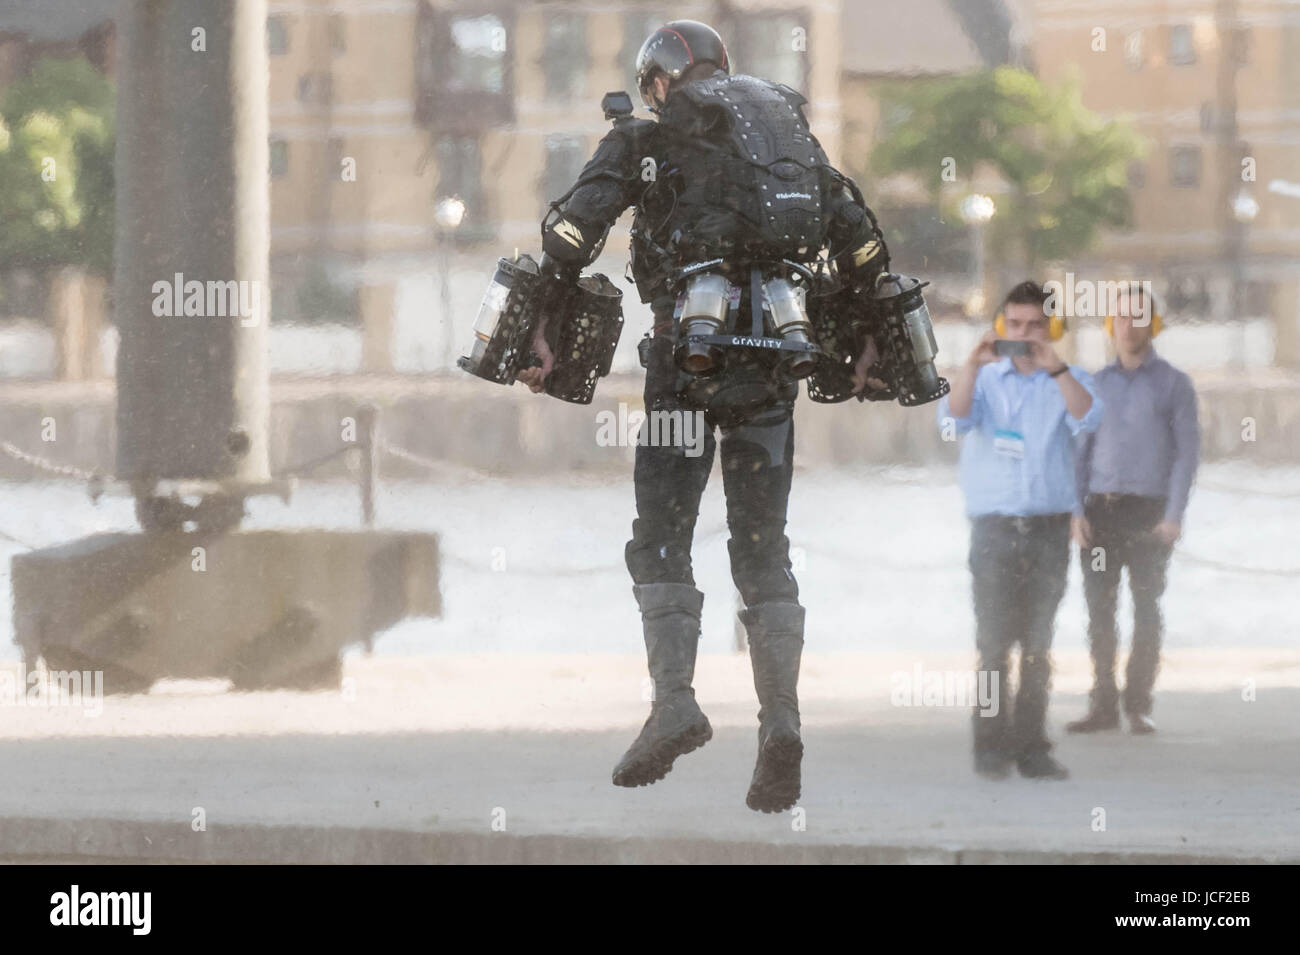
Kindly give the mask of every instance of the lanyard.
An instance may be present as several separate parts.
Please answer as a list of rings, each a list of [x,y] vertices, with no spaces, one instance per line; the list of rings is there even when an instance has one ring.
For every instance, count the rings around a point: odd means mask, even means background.
[[[1020,416],[1028,388],[1032,387],[1032,378],[1027,378],[1023,381],[1018,381],[1013,384],[1006,383],[1004,375],[1004,393],[1004,409],[1008,427],[1018,427]],[[1018,371],[1013,368],[1010,374],[1023,378]],[[1016,393],[1013,405],[1012,399],[1009,393],[1013,388]]]

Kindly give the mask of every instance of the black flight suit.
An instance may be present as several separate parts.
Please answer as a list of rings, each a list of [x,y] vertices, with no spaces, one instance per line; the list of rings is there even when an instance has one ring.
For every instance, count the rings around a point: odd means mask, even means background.
[[[589,264],[599,253],[609,228],[628,206],[636,206],[632,244],[632,269],[642,301],[651,305],[654,316],[644,395],[646,411],[696,410],[677,394],[688,377],[672,361],[673,295],[665,280],[665,261],[678,265],[718,256],[736,257],[755,247],[744,204],[718,198],[735,177],[722,155],[731,152],[732,136],[715,111],[700,106],[678,90],[668,97],[659,121],[618,119],[543,232],[544,251],[554,261],[576,269]],[[770,601],[797,601],[798,587],[791,571],[784,526],[791,480],[793,441],[792,410],[798,387],[790,381],[767,407],[739,425],[718,427],[722,440],[715,442],[713,431],[718,422],[708,419],[704,453],[690,458],[680,446],[637,445],[635,479],[638,515],[626,551],[627,565],[635,583],[670,582],[694,584],[690,552],[699,504],[718,444],[721,451],[733,579],[747,606]],[[879,271],[887,267],[887,256],[871,215],[849,181],[833,170],[805,122],[800,95],[784,86],[775,86],[806,136],[809,153],[821,172],[824,236],[808,236],[812,257],[825,245],[844,262]],[[727,80],[722,71],[687,86]],[[744,290],[739,314],[749,315],[748,289]]]

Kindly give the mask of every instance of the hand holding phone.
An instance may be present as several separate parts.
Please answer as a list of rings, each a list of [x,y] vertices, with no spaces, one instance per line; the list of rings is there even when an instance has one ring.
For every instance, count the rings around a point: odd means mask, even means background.
[[[996,339],[993,344],[995,354],[1001,357],[1010,356],[1028,356],[1032,350],[1029,341],[1016,340]]]

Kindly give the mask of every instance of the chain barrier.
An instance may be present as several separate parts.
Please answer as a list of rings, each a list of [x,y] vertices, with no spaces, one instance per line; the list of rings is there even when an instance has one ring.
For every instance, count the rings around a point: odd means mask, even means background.
[[[24,451],[8,441],[0,442],[0,451],[40,471],[85,482],[91,489],[92,497],[97,497],[105,485],[115,480],[111,474],[58,463]],[[967,561],[903,565],[881,561],[867,561],[862,554],[849,554],[828,550],[801,548],[806,552],[847,565],[869,566],[907,573],[934,573],[965,569]],[[1222,573],[1289,578],[1300,577],[1300,568],[1270,568],[1245,566],[1212,559],[1179,549],[1172,556],[1188,563]],[[381,441],[379,450],[397,459],[435,473],[451,470],[483,476],[503,477],[489,470],[437,460]],[[277,472],[276,478],[303,476],[346,454],[365,450],[357,444],[348,445]],[[510,572],[534,577],[590,575],[626,571],[622,561],[579,568],[518,571]],[[1197,482],[1201,488],[1222,493],[1280,499],[1299,498],[1300,493],[1245,488],[1206,482]],[[496,572],[474,560],[443,553],[448,563],[466,569],[485,572]],[[724,526],[696,538],[694,544],[708,544],[728,532]],[[31,550],[36,547],[0,529],[0,538]]]

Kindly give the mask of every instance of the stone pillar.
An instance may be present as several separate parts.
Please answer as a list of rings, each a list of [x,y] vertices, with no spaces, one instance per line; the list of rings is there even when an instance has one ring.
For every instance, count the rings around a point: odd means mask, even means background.
[[[1300,279],[1286,278],[1275,283],[1271,310],[1275,332],[1275,365],[1289,369],[1300,370]]]
[[[266,0],[123,0],[117,24],[119,33],[115,305],[121,339],[118,357],[117,474],[147,489],[158,479],[216,479],[234,487],[268,481],[267,427],[269,418],[267,366],[269,211]],[[183,314],[161,315],[180,302]]]
[[[58,270],[51,281],[49,310],[56,343],[56,374],[59,380],[79,380],[101,377],[103,372],[100,354],[100,336],[103,319],[104,280],[75,266]]]
[[[368,373],[384,374],[393,371],[392,347],[395,301],[395,289],[393,285],[362,285],[359,290],[360,313],[362,324],[362,370]]]

